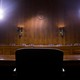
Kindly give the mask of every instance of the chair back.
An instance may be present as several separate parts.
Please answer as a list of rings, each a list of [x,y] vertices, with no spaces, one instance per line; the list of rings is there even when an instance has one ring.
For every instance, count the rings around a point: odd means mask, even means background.
[[[59,50],[55,49],[41,48],[27,48],[25,49],[20,49],[16,51],[16,58],[17,72],[17,77],[21,79],[21,78],[24,79],[28,79],[28,80],[32,78],[35,79],[43,79],[41,78],[45,79],[49,79],[47,78],[51,79],[50,78],[52,79],[56,77],[57,78],[59,78],[61,76],[62,72],[63,58],[63,52]]]

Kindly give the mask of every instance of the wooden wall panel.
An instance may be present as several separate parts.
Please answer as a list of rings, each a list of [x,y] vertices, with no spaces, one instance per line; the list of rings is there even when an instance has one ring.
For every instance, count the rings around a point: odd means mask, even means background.
[[[29,22],[27,21],[24,25],[24,29],[22,35],[21,39],[20,37],[19,39],[19,33],[17,31],[17,25],[15,28],[15,25],[13,30],[13,28],[8,31],[5,33],[0,34],[1,38],[0,39],[0,44],[71,44],[80,43],[80,26],[79,22],[77,25],[74,21],[72,24],[69,20],[68,23],[64,23],[66,24],[65,29],[65,33],[63,34],[65,34],[63,38],[60,36],[58,26],[54,23],[51,22],[53,21],[49,21],[49,18],[46,22],[46,23],[43,24],[39,23],[39,24],[35,21],[37,20],[32,19],[34,20],[30,20]],[[45,25],[46,24],[48,25]]]
[[[44,0],[40,2],[43,4],[41,5],[37,3],[33,4],[35,3],[29,3],[30,7],[28,6],[29,9],[25,10],[27,9],[23,8],[26,6],[26,2],[24,7],[21,8],[22,11],[18,11],[21,12],[17,14],[18,17],[17,18],[19,17],[19,19],[15,19],[13,20],[16,21],[16,25],[15,26],[13,21],[12,24],[3,25],[2,29],[0,26],[0,44],[61,44],[65,45],[70,44],[80,43],[80,22],[79,24],[80,19],[77,17],[76,13],[76,9],[71,7],[70,9],[66,9],[64,5],[63,4],[62,6],[59,2],[58,5],[60,4],[61,6],[60,6],[55,5],[55,2],[53,6],[53,3],[50,3],[52,1],[48,1],[49,3],[49,6],[47,2],[45,7],[45,3]],[[63,38],[60,36],[58,27],[58,23],[60,23],[60,22],[64,23],[65,27],[64,26],[65,30],[64,34],[65,34]],[[22,36],[23,37],[19,38],[19,32],[17,31],[18,23],[24,25]],[[41,14],[37,12],[39,12],[42,11],[42,13]],[[44,16],[42,17],[43,19],[40,18],[40,16]],[[21,15],[22,13],[22,17]],[[27,11],[28,10],[30,11]]]
[[[25,27],[24,26],[24,31],[23,35],[25,36],[22,36],[23,40],[22,38],[23,41],[22,42],[26,44],[62,44],[66,45],[67,44],[71,44],[80,43],[80,35],[79,34],[80,32],[79,29],[80,31],[79,24],[76,24],[74,21],[73,23],[68,21],[68,26],[66,23],[65,26],[66,24],[65,29],[64,35],[65,34],[63,38],[60,36],[58,26],[48,20],[49,21],[45,21],[47,22],[43,24],[39,23],[37,23],[36,20],[32,19],[32,20],[27,23],[27,21]],[[46,24],[48,25],[43,25]]]

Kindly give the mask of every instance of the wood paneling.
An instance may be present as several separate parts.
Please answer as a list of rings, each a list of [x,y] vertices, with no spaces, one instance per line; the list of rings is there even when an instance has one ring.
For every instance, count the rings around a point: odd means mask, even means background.
[[[23,35],[22,38],[22,42],[20,43],[31,44],[62,44],[66,45],[67,44],[71,44],[80,43],[80,34],[79,36],[80,32],[79,30],[80,30],[79,24],[74,23],[72,24],[67,25],[65,22],[65,26],[66,25],[64,29],[65,29],[64,34],[65,34],[64,37],[62,37],[60,36],[58,26],[50,21],[49,22],[49,18],[48,21],[43,22],[43,24],[39,23],[41,22],[40,20],[38,24],[36,21],[37,20],[31,19],[33,20],[29,21],[29,23],[26,22],[24,29]],[[21,39],[17,38],[19,42]]]
[[[62,45],[71,44],[80,43],[80,24],[79,22],[80,20],[77,14],[77,10],[74,5],[74,9],[73,6],[69,4],[69,7],[66,2],[66,5],[64,5],[64,1],[63,0],[61,1],[55,1],[55,2],[51,0],[46,1],[46,2],[45,4],[45,0],[44,0],[37,2],[37,0],[34,2],[35,1],[30,2],[30,1],[26,3],[23,4],[21,3],[25,1],[21,1],[19,12],[18,11],[17,9],[17,13],[15,18],[14,16],[14,20],[13,18],[9,23],[9,21],[2,24],[0,24],[1,28],[0,26],[0,44],[64,44]],[[65,34],[63,38],[61,37],[59,33],[58,24],[59,24],[61,23],[59,22],[64,23],[65,26],[64,31],[65,29],[64,34]],[[22,36],[23,37],[19,38],[19,31],[18,33],[17,28],[18,24],[20,24],[24,25]],[[43,16],[41,19],[40,16]]]

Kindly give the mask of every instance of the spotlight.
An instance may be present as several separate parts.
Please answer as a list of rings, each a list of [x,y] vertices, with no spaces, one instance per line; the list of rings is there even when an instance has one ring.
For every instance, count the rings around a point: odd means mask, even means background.
[[[4,10],[3,12],[3,9],[0,9],[0,14],[3,14]]]
[[[3,9],[0,9],[0,19],[1,21],[4,17],[4,13]]]
[[[0,14],[0,20],[2,20],[4,16]]]

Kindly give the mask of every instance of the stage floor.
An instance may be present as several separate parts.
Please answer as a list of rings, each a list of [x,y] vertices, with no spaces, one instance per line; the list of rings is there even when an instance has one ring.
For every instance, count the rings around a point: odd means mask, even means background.
[[[80,60],[80,55],[64,55],[63,58],[64,61],[73,60]],[[16,59],[15,55],[0,55],[0,60],[6,60],[11,61],[15,61]]]

